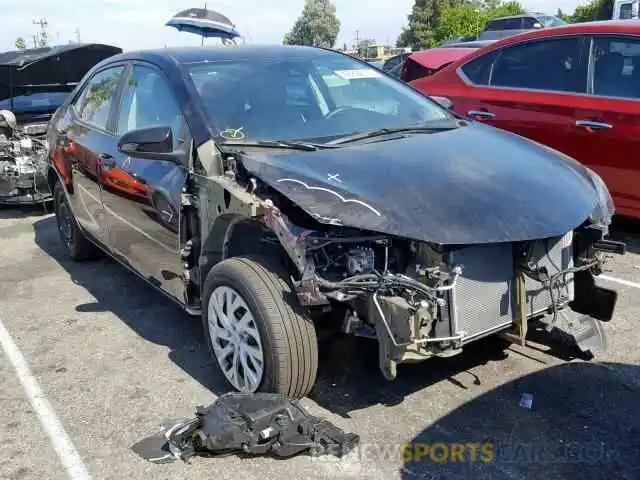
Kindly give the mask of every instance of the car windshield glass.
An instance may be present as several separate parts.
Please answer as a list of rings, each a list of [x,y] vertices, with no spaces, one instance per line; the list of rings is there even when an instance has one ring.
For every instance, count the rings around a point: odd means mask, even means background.
[[[538,21],[544,26],[546,27],[550,27],[564,25],[567,23],[558,17],[554,16],[541,16],[537,17]]]
[[[189,72],[209,119],[218,136],[230,140],[247,139],[258,140],[302,140],[320,143],[356,133],[382,129],[421,126],[433,121],[456,120],[451,114],[401,82],[388,77],[378,70],[348,57],[331,52],[321,53],[315,52],[311,55],[279,58],[244,59],[196,64],[189,68]]]

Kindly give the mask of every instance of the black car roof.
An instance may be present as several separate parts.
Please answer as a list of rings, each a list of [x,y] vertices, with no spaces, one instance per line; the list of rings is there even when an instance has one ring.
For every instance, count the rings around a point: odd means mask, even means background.
[[[328,51],[320,48],[301,46],[271,45],[224,45],[222,46],[190,47],[181,47],[146,50],[127,52],[110,58],[111,61],[131,60],[135,59],[152,61],[157,60],[171,60],[177,64],[185,64],[200,63],[210,61],[228,61],[236,59],[269,58],[291,58],[303,56],[308,57],[325,55]]]
[[[122,52],[120,48],[109,45],[99,44],[71,44],[48,47],[11,51],[0,53],[0,65],[7,66],[23,67],[35,62],[69,52],[81,51],[91,49],[97,49],[110,50],[112,54]]]

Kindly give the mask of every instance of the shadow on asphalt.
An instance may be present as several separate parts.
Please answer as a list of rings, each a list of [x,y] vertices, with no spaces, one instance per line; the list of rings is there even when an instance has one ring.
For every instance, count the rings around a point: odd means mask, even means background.
[[[79,312],[111,312],[140,336],[148,341],[168,347],[168,356],[177,365],[206,388],[218,395],[227,392],[226,383],[222,375],[218,373],[213,360],[210,356],[202,335],[202,329],[199,317],[189,316],[176,304],[114,260],[106,257],[90,262],[77,263],[69,259],[59,238],[55,217],[50,217],[34,222],[35,242],[40,248],[58,262],[70,276],[71,281],[85,289],[95,298],[95,302],[78,305],[74,308]]]
[[[615,217],[611,229],[610,237],[614,240],[626,242],[626,249],[629,253],[640,254],[640,220],[628,218]]]
[[[420,433],[410,442],[412,447],[404,451],[402,478],[407,480],[468,478],[489,479],[529,478],[534,479],[640,479],[640,409],[637,404],[640,393],[640,367],[635,365],[573,362],[548,368],[507,383],[466,403]],[[532,409],[526,409],[519,405],[522,393],[533,394]],[[455,459],[451,457],[454,444],[462,444]],[[494,455],[482,455],[482,446]],[[476,451],[476,462],[472,461],[472,450]],[[416,461],[416,451],[422,457]],[[465,444],[479,444],[477,448]]]
[[[401,476],[407,480],[422,478],[430,479],[471,478],[501,479],[526,478],[639,479],[640,429],[640,366],[574,362],[547,368],[503,385],[468,402],[416,436],[411,442],[415,446],[408,453],[423,452],[420,462],[408,454],[401,469]],[[68,272],[73,282],[83,287],[95,298],[97,302],[76,306],[78,312],[110,311],[139,335],[149,341],[167,347],[169,358],[189,375],[218,396],[228,390],[225,383],[218,373],[203,341],[199,319],[190,317],[178,307],[114,261],[106,259],[84,264],[75,263],[67,259],[59,240],[54,217],[35,222],[36,243]],[[378,371],[376,342],[341,336],[334,341],[323,344],[318,381],[310,397],[325,409],[347,417],[350,412],[378,404],[391,406],[401,403],[405,396],[446,379],[463,389],[467,387],[455,378],[466,375],[476,384],[482,385],[484,379],[472,373],[474,367],[515,353],[503,350],[504,344],[495,337],[471,345],[463,355],[448,359],[434,359],[425,363],[400,366],[398,379],[391,383],[384,380]],[[444,443],[450,455],[452,444],[492,444],[495,457],[492,462],[470,462],[470,449],[465,447],[466,460],[438,462],[431,459],[426,444]],[[567,360],[575,358],[570,349],[552,345],[550,353]],[[522,393],[533,393],[533,408],[529,410],[519,407]],[[443,454],[440,446],[434,452],[439,460]]]
[[[107,258],[87,263],[77,263],[68,259],[58,236],[54,217],[35,221],[35,240],[38,246],[60,264],[67,272],[73,282],[83,287],[95,298],[95,302],[75,306],[78,312],[111,312],[144,339],[167,347],[169,358],[189,375],[215,394],[220,395],[228,391],[226,382],[216,367],[204,341],[199,318],[190,317],[179,307],[115,261]],[[397,379],[392,382],[386,381],[379,372],[377,343],[371,340],[339,336],[330,342],[322,342],[320,352],[320,366],[316,384],[309,397],[325,409],[347,418],[351,412],[379,404],[390,406],[400,404],[406,396],[445,379],[463,389],[468,388],[457,377],[467,375],[478,386],[485,381],[470,370],[492,361],[498,361],[516,353],[505,349],[506,345],[499,337],[492,337],[469,345],[463,354],[447,359],[433,358],[424,363],[400,365]],[[544,352],[564,360],[579,358],[579,351],[546,337],[545,342],[551,348]],[[531,336],[539,342],[545,335],[532,327]]]
[[[39,215],[45,215],[53,212],[51,201],[46,203],[35,205],[25,205],[21,206],[0,204],[0,219],[16,219]]]
[[[489,337],[466,346],[463,353],[451,358],[433,358],[421,363],[398,365],[398,377],[392,382],[385,381],[378,368],[378,347],[375,341],[344,336],[325,345],[321,352],[319,375],[314,389],[310,397],[320,405],[337,414],[348,417],[350,413],[377,404],[392,406],[401,403],[407,395],[428,387],[445,379],[463,390],[468,388],[464,383],[457,379],[466,377],[476,385],[482,385],[485,379],[474,373],[474,369],[489,362],[505,360],[509,355],[521,356],[526,354],[508,349],[509,343],[497,336]],[[528,340],[545,345],[544,354],[566,361],[578,359],[589,360],[591,356],[580,351],[569,339],[549,334],[544,329],[541,324],[531,323]],[[542,354],[530,358],[543,366],[547,364]]]

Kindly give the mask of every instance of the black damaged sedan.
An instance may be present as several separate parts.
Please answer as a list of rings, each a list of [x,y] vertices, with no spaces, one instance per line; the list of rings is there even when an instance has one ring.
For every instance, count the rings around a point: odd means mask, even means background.
[[[612,319],[617,293],[595,285],[606,252],[624,252],[624,246],[605,239],[614,209],[608,190],[595,173],[559,153],[529,140],[459,117],[422,94],[365,63],[335,52],[307,47],[226,46],[217,48],[169,49],[116,55],[94,67],[50,122],[49,179],[61,238],[73,260],[88,260],[105,251],[194,315],[201,315],[207,342],[220,370],[233,388],[243,392],[270,391],[301,398],[312,389],[317,375],[318,331],[366,336],[379,343],[379,367],[386,379],[396,378],[398,363],[459,354],[466,344],[499,333],[512,341],[524,342],[529,322],[541,320],[585,350],[595,351],[603,345],[601,322]]]

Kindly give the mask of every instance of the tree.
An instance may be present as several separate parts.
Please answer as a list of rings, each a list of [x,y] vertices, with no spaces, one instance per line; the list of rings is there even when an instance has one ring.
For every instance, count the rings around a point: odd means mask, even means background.
[[[500,0],[416,0],[409,18],[409,26],[403,30],[397,42],[397,46],[415,49],[431,48],[445,40],[450,39],[477,35],[484,27],[489,19],[501,16],[516,15],[524,12],[522,5],[516,1],[511,1],[504,3]]]
[[[568,14],[565,14],[559,7],[557,10],[556,16],[562,20],[569,23],[571,22],[571,18],[572,16]]]
[[[26,42],[24,38],[22,37],[18,37],[15,42],[15,46],[17,50],[22,51],[24,51],[26,48]]]
[[[454,5],[444,9],[439,20],[439,24],[434,33],[434,37],[437,43],[445,41],[449,39],[463,37],[476,36],[479,32],[483,30],[489,20],[493,18],[520,14],[525,12],[522,5],[514,1],[503,3],[498,1],[494,1],[479,8],[470,4]]]
[[[571,22],[576,23],[603,20],[612,20],[614,0],[591,0],[588,4],[577,6],[571,18]]]
[[[411,13],[408,18],[408,27],[403,30],[396,43],[398,47],[409,47],[415,50],[434,46],[436,42],[434,36],[435,29],[437,28],[441,12],[447,7],[455,3],[462,3],[462,0],[415,0]]]
[[[337,18],[335,5],[329,0],[305,0],[305,4],[301,15],[295,23],[291,31],[285,35],[283,43],[291,45],[302,45],[317,46],[329,48],[333,47],[340,30],[340,20]]]

